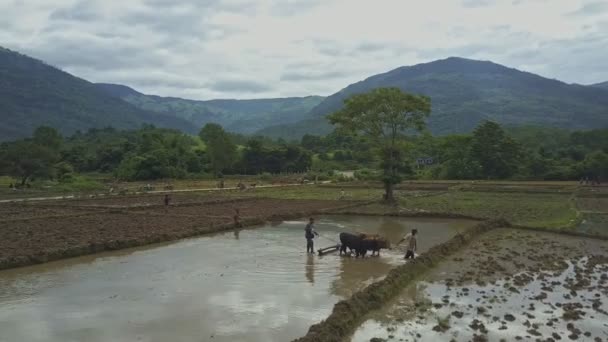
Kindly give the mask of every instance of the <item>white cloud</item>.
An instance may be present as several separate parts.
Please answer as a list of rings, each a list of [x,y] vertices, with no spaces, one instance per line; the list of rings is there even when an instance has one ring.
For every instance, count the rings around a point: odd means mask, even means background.
[[[146,93],[202,99],[268,97],[318,94],[327,95],[366,77],[398,67],[453,56],[488,60],[570,82],[590,83],[608,80],[608,67],[603,62],[608,46],[605,30],[608,26],[608,8],[602,0],[378,0],[373,2],[364,0],[193,0],[179,1],[157,0],[63,0],[29,1],[7,0],[0,2],[0,45],[26,53],[91,81],[123,83]]]

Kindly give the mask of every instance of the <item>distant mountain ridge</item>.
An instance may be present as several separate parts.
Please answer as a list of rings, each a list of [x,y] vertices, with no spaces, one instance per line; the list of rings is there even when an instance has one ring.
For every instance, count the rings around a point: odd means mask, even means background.
[[[573,85],[510,68],[488,61],[479,61],[455,57],[451,57],[446,59],[412,66],[401,67],[382,74],[375,75],[351,85],[328,97],[311,111],[306,119],[296,124],[274,126],[262,130],[257,133],[277,137],[292,137],[306,133],[315,134],[324,134],[330,132],[332,128],[325,120],[325,116],[341,108],[345,99],[354,94],[366,92],[377,87],[397,87],[407,92],[430,96],[432,101],[432,114],[428,121],[428,127],[433,133],[440,134],[454,133],[471,131],[477,124],[486,119],[509,125],[543,125],[575,129],[587,129],[608,126],[608,91],[597,87]]]
[[[191,100],[173,97],[165,97],[143,94],[131,88],[121,85],[103,84],[96,84],[109,94],[132,104],[141,109],[158,113],[171,117],[175,116],[190,122],[195,126],[200,128],[207,123],[212,122],[220,124],[230,131],[241,133],[250,134],[269,126],[279,124],[289,124],[297,122],[313,108],[319,104],[325,98],[318,96],[241,100],[229,99],[221,99],[202,101]]]
[[[305,134],[324,135],[333,129],[324,116],[339,109],[347,97],[379,87],[397,87],[408,92],[429,95],[432,100],[432,114],[428,121],[430,130],[437,134],[468,132],[483,120],[489,119],[508,125],[543,125],[572,129],[584,129],[608,127],[608,82],[587,86],[568,84],[486,61],[479,61],[453,57],[428,63],[402,67],[370,77],[350,85],[329,97],[313,96],[268,99],[199,101],[143,94],[124,85],[108,84],[94,84],[69,74],[33,58],[0,47],[0,142],[29,136],[37,126],[48,125],[57,128],[64,134],[71,134],[78,130],[111,126],[118,129],[133,129],[147,123],[181,130],[188,133],[197,133],[205,123],[215,122],[234,132],[297,139]]]
[[[120,129],[137,128],[146,123],[150,123],[163,127],[175,128],[187,132],[192,132],[192,125],[185,120],[144,111],[100,90],[98,86],[69,74],[35,59],[7,49],[0,47],[0,142],[29,136],[39,125],[47,125],[57,128],[62,134],[71,134],[79,130],[111,126]]]
[[[600,83],[597,83],[590,86],[600,88],[607,89],[608,89],[608,81]]]

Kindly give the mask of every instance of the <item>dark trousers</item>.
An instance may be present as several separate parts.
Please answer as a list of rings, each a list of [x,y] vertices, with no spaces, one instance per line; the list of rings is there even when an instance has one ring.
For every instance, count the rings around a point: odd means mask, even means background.
[[[415,256],[413,251],[409,250],[407,250],[405,257],[405,259],[414,259]]]
[[[313,239],[307,239],[307,253],[314,253],[314,244]]]

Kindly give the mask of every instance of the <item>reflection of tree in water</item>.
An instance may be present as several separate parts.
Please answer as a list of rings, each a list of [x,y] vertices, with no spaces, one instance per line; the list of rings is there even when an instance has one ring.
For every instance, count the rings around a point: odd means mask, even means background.
[[[234,236],[236,240],[239,240],[240,236],[239,237],[240,233],[240,229],[235,229],[234,232]]]
[[[365,287],[382,276],[386,275],[393,266],[384,261],[382,258],[374,257],[368,257],[363,259],[351,257],[340,257],[339,265],[340,269],[338,278],[333,281],[331,286],[332,294],[346,298],[350,297],[353,293]]]
[[[312,284],[314,284],[314,275],[315,271],[314,266],[314,260],[315,256],[311,254],[307,254],[307,259],[305,267],[305,274],[308,281]]]
[[[379,226],[378,227],[378,234],[388,239],[392,246],[397,243],[405,234],[413,228],[401,221],[393,218],[382,218]]]

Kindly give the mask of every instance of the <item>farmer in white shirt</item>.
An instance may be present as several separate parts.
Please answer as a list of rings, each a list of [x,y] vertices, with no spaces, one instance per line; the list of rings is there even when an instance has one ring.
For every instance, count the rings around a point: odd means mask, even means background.
[[[405,255],[405,259],[412,259],[415,257],[415,253],[417,249],[417,240],[416,236],[418,232],[417,229],[412,229],[411,233],[409,233],[401,239],[398,243],[399,244],[404,241],[408,242],[407,246],[407,250]]]

